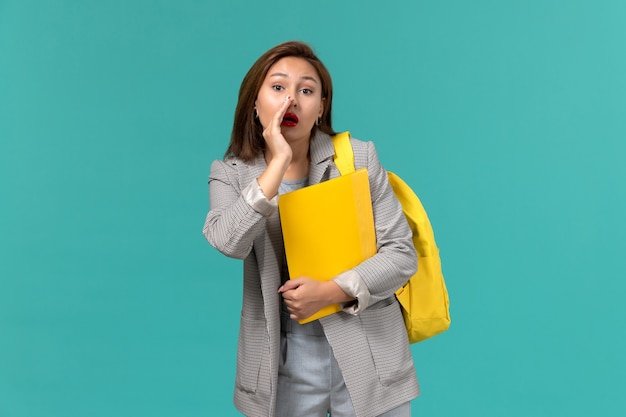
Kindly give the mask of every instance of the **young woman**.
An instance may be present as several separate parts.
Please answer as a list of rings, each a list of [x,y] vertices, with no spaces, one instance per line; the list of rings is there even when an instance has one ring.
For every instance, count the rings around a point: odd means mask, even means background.
[[[367,167],[376,229],[377,254],[326,283],[303,277],[289,277],[285,260],[277,203],[280,194],[340,176],[333,162],[334,149],[331,139],[332,82],[328,71],[308,45],[298,42],[287,42],[270,49],[255,62],[242,82],[229,146],[224,159],[213,162],[209,179],[210,205],[203,232],[209,243],[224,254],[244,261],[243,298],[238,348],[235,405],[244,415],[271,417],[339,417],[410,416],[410,401],[420,393],[400,307],[393,293],[416,271],[416,257],[409,228],[372,143],[351,139],[357,169]],[[342,311],[302,325],[297,321],[308,317],[324,306],[340,303]]]

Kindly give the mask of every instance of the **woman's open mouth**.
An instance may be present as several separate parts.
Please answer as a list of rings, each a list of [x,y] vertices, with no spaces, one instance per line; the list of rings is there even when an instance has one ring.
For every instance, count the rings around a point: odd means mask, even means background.
[[[299,120],[297,116],[295,114],[291,113],[286,113],[283,118],[281,125],[287,127],[294,127],[298,124]]]

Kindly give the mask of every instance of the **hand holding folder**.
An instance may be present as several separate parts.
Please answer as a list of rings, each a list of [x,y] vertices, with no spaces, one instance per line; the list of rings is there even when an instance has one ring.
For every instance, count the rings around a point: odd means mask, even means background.
[[[290,278],[307,277],[322,281],[327,281],[356,266],[376,253],[376,241],[367,169],[361,169],[343,176],[281,195],[278,204],[288,268]],[[335,313],[341,309],[338,304],[327,306],[308,318],[300,321],[301,324]]]

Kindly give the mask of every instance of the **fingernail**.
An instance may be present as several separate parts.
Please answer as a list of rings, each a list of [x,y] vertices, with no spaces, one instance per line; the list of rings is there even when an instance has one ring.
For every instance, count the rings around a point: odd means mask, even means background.
[[[289,101],[290,100],[290,96],[289,95],[285,98],[285,102]]]

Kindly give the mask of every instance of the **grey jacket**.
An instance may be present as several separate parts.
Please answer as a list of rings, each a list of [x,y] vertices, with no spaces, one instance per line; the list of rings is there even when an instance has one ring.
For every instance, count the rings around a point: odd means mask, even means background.
[[[400,308],[394,293],[415,272],[417,261],[409,228],[372,143],[351,139],[355,157],[355,168],[368,168],[376,232],[378,253],[349,272],[364,282],[370,295],[368,305],[357,309],[357,314],[341,312],[319,319],[340,367],[357,415],[361,417],[376,416],[418,396],[419,388]],[[211,207],[202,231],[209,242],[227,256],[244,260],[243,298],[239,336],[236,383],[234,401],[240,411],[250,417],[272,417],[275,407],[279,356],[280,324],[280,299],[277,290],[280,285],[280,270],[284,254],[279,217],[275,210],[270,212],[251,206],[242,193],[267,167],[262,154],[247,164],[236,158],[213,162],[209,179]],[[333,161],[334,149],[329,135],[318,132],[311,141],[309,184],[315,184],[340,175]]]

